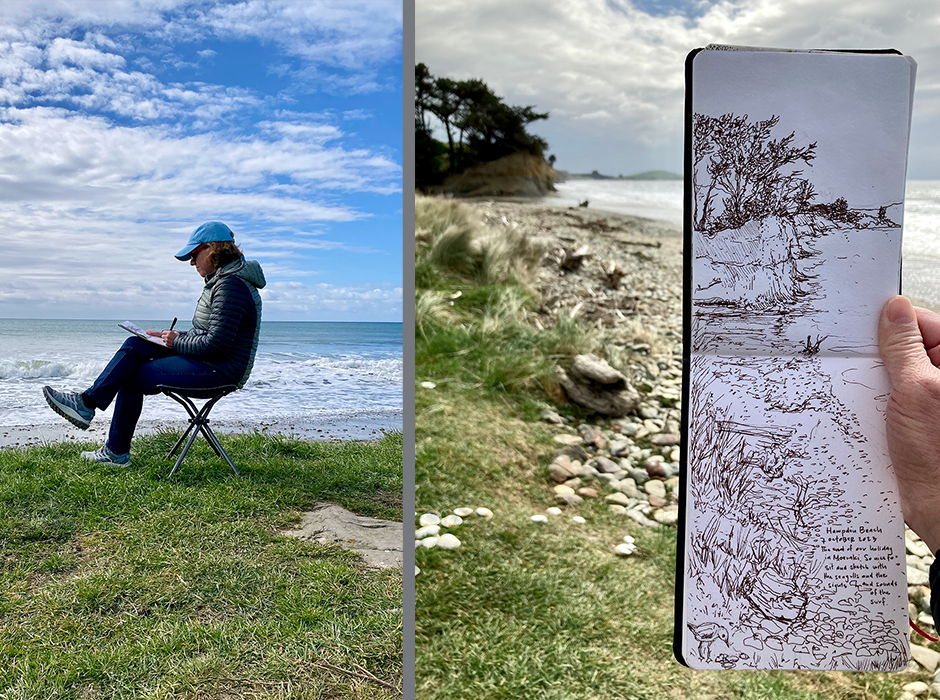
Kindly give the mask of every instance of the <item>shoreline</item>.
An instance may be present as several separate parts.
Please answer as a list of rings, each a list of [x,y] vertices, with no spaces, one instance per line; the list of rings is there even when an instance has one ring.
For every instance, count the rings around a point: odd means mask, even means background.
[[[318,419],[284,417],[249,419],[211,419],[210,424],[214,431],[221,434],[246,433],[278,434],[303,440],[369,440],[380,439],[386,432],[403,432],[403,411],[395,416],[391,415],[380,418],[357,415]],[[91,443],[104,444],[110,424],[107,420],[93,425],[87,430],[81,430],[62,420],[61,424],[52,423],[0,426],[0,449],[21,449],[56,442],[71,442],[77,444]],[[188,423],[186,419],[176,420],[143,420],[138,423],[135,437],[168,430],[182,432]]]

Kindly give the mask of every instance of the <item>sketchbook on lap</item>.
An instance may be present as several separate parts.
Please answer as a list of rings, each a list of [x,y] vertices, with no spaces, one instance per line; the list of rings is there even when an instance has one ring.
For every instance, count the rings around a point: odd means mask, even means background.
[[[161,346],[166,347],[162,337],[146,335],[146,332],[131,321],[126,321],[117,325],[123,329],[136,336],[153,343]]]
[[[902,219],[915,62],[895,52],[788,51],[712,46],[691,52],[686,62],[684,280],[684,381],[680,527],[677,564],[675,654],[687,666],[704,669],[816,669],[885,671],[905,669],[910,658],[904,525],[886,445],[884,417],[890,386],[878,353],[877,322],[884,302],[899,291]]]

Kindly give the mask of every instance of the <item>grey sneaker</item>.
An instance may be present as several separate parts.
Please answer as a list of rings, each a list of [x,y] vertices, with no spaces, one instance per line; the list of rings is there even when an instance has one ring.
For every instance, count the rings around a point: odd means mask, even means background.
[[[43,386],[43,394],[49,406],[58,414],[80,429],[87,430],[95,414],[95,410],[85,406],[80,393],[72,392],[59,392],[48,386]]]
[[[106,465],[125,466],[130,466],[130,453],[118,454],[113,452],[105,445],[95,451],[82,452],[81,456],[86,459],[95,462]]]

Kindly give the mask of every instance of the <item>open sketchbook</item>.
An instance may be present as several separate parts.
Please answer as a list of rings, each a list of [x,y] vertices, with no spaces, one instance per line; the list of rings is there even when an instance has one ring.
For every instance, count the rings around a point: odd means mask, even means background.
[[[123,329],[136,336],[153,343],[161,346],[166,347],[162,337],[146,335],[146,332],[131,321],[126,321],[117,325]]]
[[[877,349],[877,322],[884,302],[899,291],[902,218],[915,63],[896,52],[803,52],[714,46],[691,52],[687,61],[685,208],[685,324],[682,474],[675,652],[678,659],[693,668],[902,670],[910,657],[903,521],[886,447],[884,421],[889,385]]]

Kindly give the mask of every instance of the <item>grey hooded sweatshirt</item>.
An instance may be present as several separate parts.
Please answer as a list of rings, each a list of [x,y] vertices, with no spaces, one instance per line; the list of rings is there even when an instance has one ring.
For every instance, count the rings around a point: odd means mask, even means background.
[[[195,358],[214,366],[226,381],[230,381],[240,388],[248,381],[257,349],[261,322],[261,300],[258,290],[264,287],[266,283],[261,267],[257,261],[247,261],[243,257],[223,266],[206,278],[204,288],[193,317],[193,329],[179,334],[174,343],[174,348],[179,354]]]

